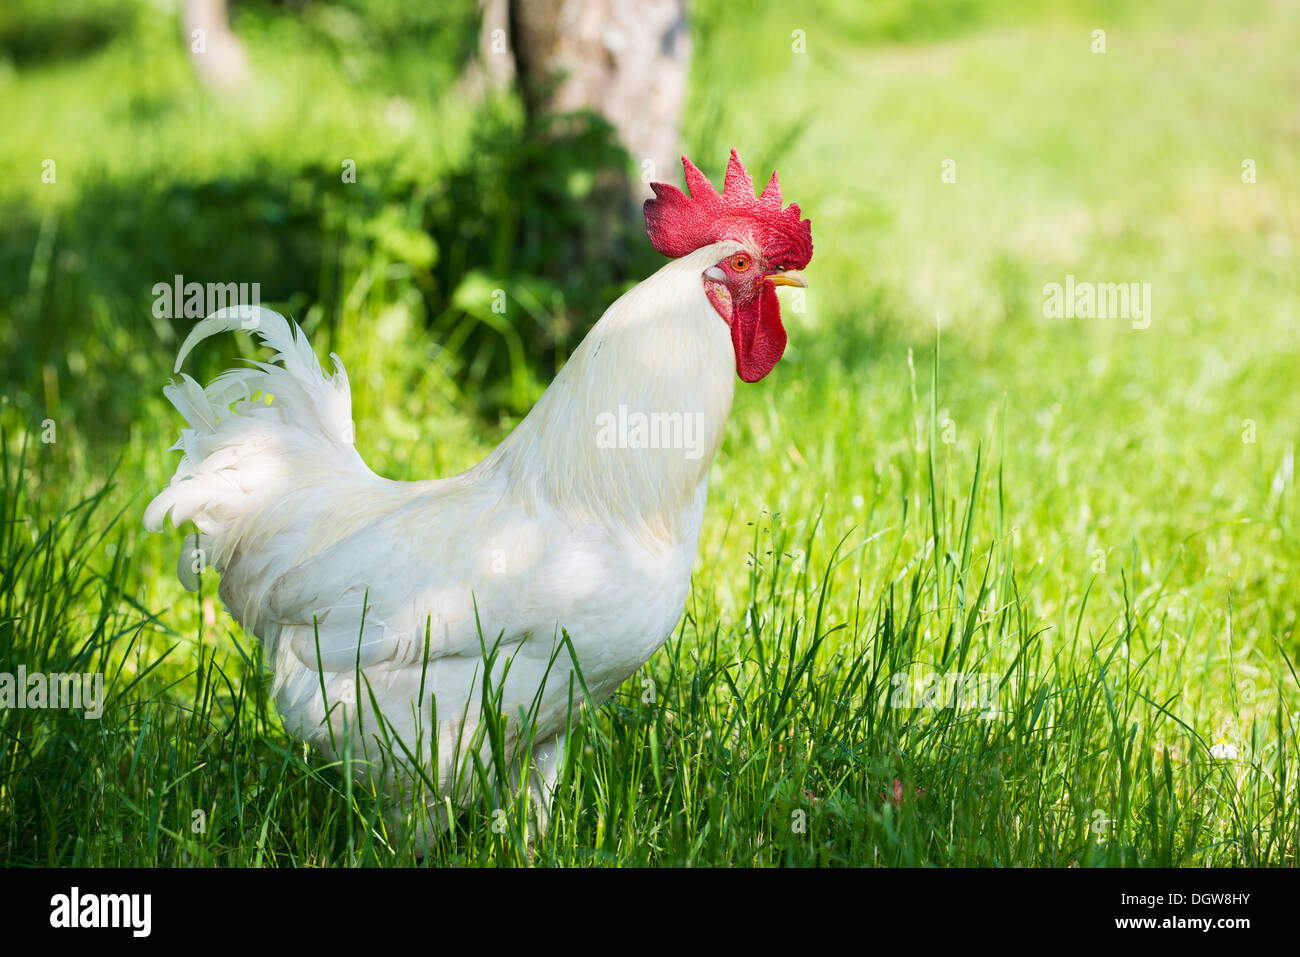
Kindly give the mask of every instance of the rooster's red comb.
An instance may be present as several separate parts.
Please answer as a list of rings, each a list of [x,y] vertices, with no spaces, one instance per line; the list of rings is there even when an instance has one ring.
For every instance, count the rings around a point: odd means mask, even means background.
[[[671,185],[652,182],[651,187],[656,195],[644,203],[647,232],[654,248],[668,257],[679,258],[699,248],[725,239],[754,240],[768,263],[788,269],[803,269],[812,257],[811,227],[809,220],[801,219],[798,204],[783,208],[780,185],[775,171],[761,195],[755,198],[752,179],[733,148],[725,177],[723,193],[719,194],[707,177],[686,156],[682,157],[689,196]]]

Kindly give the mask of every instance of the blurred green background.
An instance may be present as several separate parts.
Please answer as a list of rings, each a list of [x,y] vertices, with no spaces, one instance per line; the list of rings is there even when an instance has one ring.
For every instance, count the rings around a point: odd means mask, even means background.
[[[786,312],[791,348],[768,380],[742,388],[713,477],[694,600],[743,635],[754,523],[788,523],[825,543],[856,536],[833,613],[845,621],[857,593],[872,602],[921,563],[943,560],[929,524],[958,523],[978,452],[989,511],[976,519],[976,542],[1013,549],[1022,596],[1053,657],[1088,659],[1104,640],[1141,631],[1164,656],[1145,693],[1212,739],[1246,744],[1260,715],[1295,734],[1296,583],[1300,570],[1294,451],[1300,423],[1297,232],[1300,216],[1300,5],[1279,1],[1056,4],[1037,0],[808,0],[799,4],[699,2],[691,10],[694,45],[682,148],[717,182],[732,146],[758,179],[779,167],[784,194],[812,220],[815,246],[805,313]],[[633,215],[599,257],[571,255],[594,184],[610,168],[637,173],[608,128],[592,118],[539,146],[513,94],[470,97],[457,83],[477,41],[474,4],[377,0],[234,4],[231,22],[255,65],[254,86],[233,100],[207,94],[186,57],[176,5],[158,0],[9,0],[0,11],[0,418],[8,451],[29,445],[20,508],[33,530],[116,474],[106,500],[124,514],[108,556],[131,555],[124,601],[142,613],[172,605],[167,626],[189,637],[206,628],[172,577],[178,536],[145,537],[138,515],[174,467],[178,418],[160,395],[188,321],[153,318],[151,286],[171,280],[260,282],[263,300],[300,320],[320,355],[338,351],[351,373],[359,450],[378,472],[398,479],[450,474],[474,463],[515,424],[604,307],[660,264]],[[1152,322],[1044,317],[1045,284],[1076,280],[1152,284]],[[191,362],[208,375],[228,365],[233,346],[208,344]],[[503,320],[487,306],[492,288],[505,288],[511,305]],[[103,605],[90,589],[69,606],[92,618]],[[341,182],[342,161],[356,161],[356,184]],[[55,443],[38,440],[47,419],[58,427]],[[930,468],[944,498],[926,500]],[[184,673],[184,648],[167,661]],[[1278,853],[1296,854],[1293,832]]]

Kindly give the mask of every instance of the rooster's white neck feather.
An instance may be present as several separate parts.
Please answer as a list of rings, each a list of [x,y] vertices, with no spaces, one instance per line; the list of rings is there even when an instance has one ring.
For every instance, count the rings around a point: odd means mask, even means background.
[[[602,316],[525,419],[473,472],[493,471],[504,475],[514,496],[531,512],[546,501],[572,521],[620,525],[638,535],[672,543],[698,530],[680,527],[693,509],[721,440],[734,395],[735,359],[728,327],[706,298],[702,277],[705,269],[741,248],[738,242],[724,240],[669,263],[621,297]],[[628,447],[647,444],[620,434],[611,448],[609,427],[640,421],[643,426],[649,418],[674,430],[668,448]]]

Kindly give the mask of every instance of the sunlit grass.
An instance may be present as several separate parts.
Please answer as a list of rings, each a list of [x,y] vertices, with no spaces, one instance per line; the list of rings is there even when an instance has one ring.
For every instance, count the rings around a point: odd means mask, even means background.
[[[1293,468],[1300,400],[1290,384],[1299,355],[1295,117],[1294,11],[1280,4],[1192,16],[1179,26],[1102,7],[1111,47],[1103,60],[1087,52],[1092,20],[991,18],[984,29],[889,47],[838,31],[834,4],[788,22],[771,13],[756,32],[704,8],[686,150],[715,174],[733,144],[751,165],[779,163],[786,194],[812,218],[816,243],[807,313],[785,306],[792,350],[764,384],[740,388],[712,488],[691,597],[680,630],[575,739],[549,833],[528,852],[518,803],[503,834],[488,803],[462,816],[425,859],[432,864],[1294,865],[1300,862],[1294,593],[1300,562]],[[174,466],[177,420],[156,391],[115,396],[134,410],[128,434],[93,434],[74,370],[60,375],[42,358],[76,352],[85,330],[64,325],[43,332],[30,377],[7,386],[0,669],[105,671],[110,705],[99,722],[60,712],[0,710],[0,856],[16,864],[381,864],[414,862],[412,847],[395,845],[374,796],[285,736],[268,698],[255,643],[221,611],[211,574],[193,597],[173,577],[180,535],[145,536],[138,515]],[[514,423],[473,421],[408,296],[399,263],[350,264],[345,292],[376,267],[385,281],[348,299],[336,324],[301,314],[319,352],[339,351],[353,378],[360,450],[379,471],[401,479],[456,472],[478,460]],[[160,168],[209,169],[231,145],[200,148],[215,108],[198,103],[141,116],[126,108],[89,117],[110,147],[99,156],[66,127],[66,98],[126,70],[130,45],[4,81],[25,93],[0,156],[23,170],[42,153],[42,103],[56,105],[70,201],[82,171],[125,176],[151,155]],[[301,89],[250,119],[248,149],[274,161],[355,138],[379,160],[408,150],[423,175],[441,104],[416,97],[417,129],[396,139],[376,111],[391,91],[373,80],[341,84],[306,52],[275,65],[329,93],[321,111]],[[1153,283],[1156,316],[1147,330],[1122,320],[1045,320],[1041,288],[1065,278]],[[25,250],[22,296],[0,314],[39,316],[67,275]],[[124,368],[169,374],[169,347],[137,332],[113,341]],[[996,689],[970,708],[924,699],[926,680],[971,675]],[[108,301],[93,328],[124,327],[134,302]],[[303,145],[280,142],[287,113],[303,114]],[[190,84],[180,55],[159,74]],[[789,52],[795,28],[808,33],[804,61]],[[41,190],[33,178],[5,181],[17,196]],[[1258,161],[1258,182],[1240,181],[1244,157]],[[952,157],[958,181],[942,183],[940,162]],[[41,443],[42,420],[53,416],[57,440]]]

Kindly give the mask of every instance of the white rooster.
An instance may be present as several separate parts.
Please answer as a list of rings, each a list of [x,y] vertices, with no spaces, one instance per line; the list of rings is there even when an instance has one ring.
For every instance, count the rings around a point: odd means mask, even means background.
[[[485,661],[492,661],[493,708],[507,717],[504,758],[517,776],[531,772],[536,828],[544,828],[568,730],[585,695],[571,675],[575,656],[593,704],[603,701],[671,636],[683,612],[706,501],[707,475],[733,401],[734,374],[751,383],[769,373],[786,348],[775,285],[804,285],[799,272],[812,258],[811,227],[794,204],[784,209],[776,173],[758,199],[749,175],[733,150],[722,194],[683,156],[689,194],[659,183],[644,208],[651,243],[672,260],[609,307],[522,423],[481,463],[453,478],[399,483],[374,474],[354,448],[348,379],[336,355],[334,375],[324,374],[302,332],[271,310],[228,309],[198,323],[180,349],[175,371],[198,341],[223,331],[249,327],[276,352],[273,362],[224,372],[205,389],[184,373],[164,391],[185,418],[178,471],[145,512],[145,528],[159,532],[166,516],[198,526],[179,559],[180,578],[192,590],[204,564],[221,571],[221,599],[244,629],[260,637],[274,672],[273,694],[288,730],[334,759],[349,745],[359,773],[380,768],[391,806],[433,811],[419,820],[439,831],[453,806],[467,806],[475,793],[468,759],[490,754],[481,719]]]

